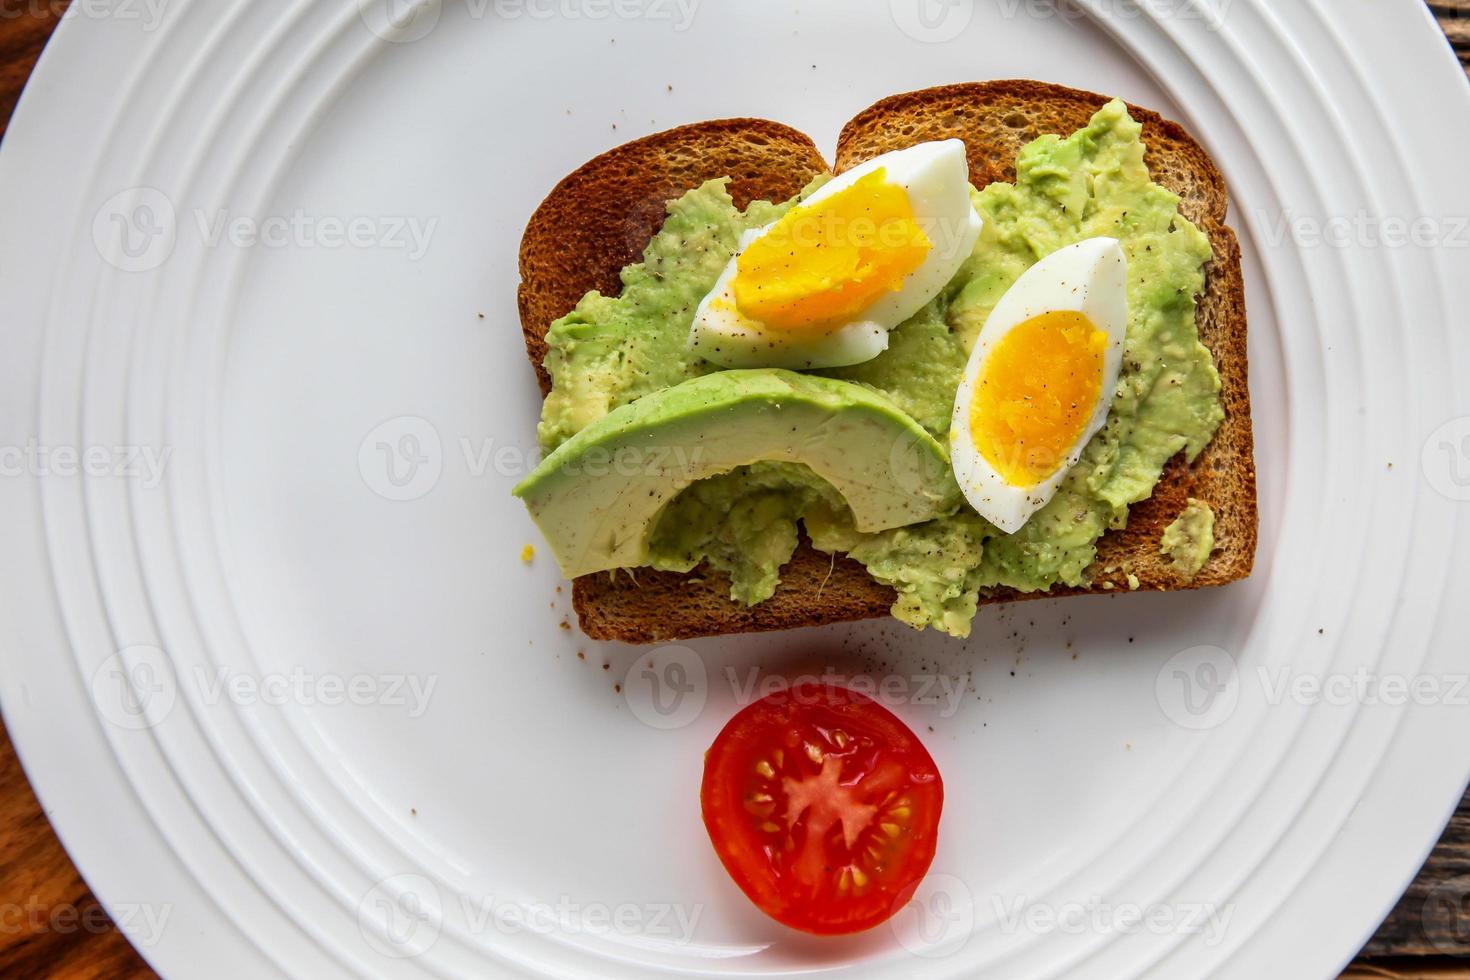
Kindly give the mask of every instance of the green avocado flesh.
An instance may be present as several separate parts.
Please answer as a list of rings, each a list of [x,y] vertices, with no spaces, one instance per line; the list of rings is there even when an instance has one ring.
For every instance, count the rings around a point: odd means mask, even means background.
[[[1203,568],[1214,546],[1213,532],[1215,516],[1210,505],[1190,497],[1186,506],[1179,516],[1165,528],[1160,540],[1160,551],[1169,557],[1174,568],[1187,578],[1192,578]]]
[[[589,424],[553,451],[515,491],[544,533],[564,573],[570,577],[611,569],[651,564],[650,538],[667,504],[691,484],[765,462],[805,468],[810,474],[793,482],[829,486],[838,496],[828,499],[833,511],[844,509],[855,531],[868,533],[931,520],[954,510],[960,498],[943,448],[935,438],[876,391],[848,382],[777,369],[722,371],[655,391]],[[708,549],[665,534],[656,540],[661,565],[668,566],[670,551],[683,552],[693,567]],[[678,509],[674,528],[708,527],[714,516],[690,520],[696,501],[709,492],[707,484]],[[778,566],[790,557],[791,548],[770,555]],[[784,477],[780,493],[797,492]],[[756,503],[742,498],[742,508]]]
[[[847,553],[899,593],[892,614],[911,626],[967,636],[981,592],[1007,587],[1023,591],[1086,585],[1100,535],[1126,523],[1129,505],[1149,497],[1168,460],[1182,450],[1191,460],[1206,446],[1224,417],[1211,353],[1199,343],[1194,314],[1211,250],[1207,237],[1177,212],[1178,197],[1150,180],[1138,124],[1117,100],[1100,109],[1085,128],[1067,137],[1045,136],[1021,149],[1015,184],[995,183],[971,195],[985,225],[971,257],[934,301],[891,333],[888,351],[859,366],[813,372],[879,393],[946,447],[957,386],[976,336],[999,297],[1031,265],[1059,248],[1095,236],[1116,237],[1127,252],[1129,314],[1123,364],[1109,416],[1051,501],[1016,533],[1005,536],[962,502],[926,521],[874,531],[854,519],[854,506],[811,466],[792,456],[744,465],[688,486],[660,510],[636,564],[685,572],[703,563],[730,576],[732,599],[753,604],[771,596],[803,528],[818,550]],[[538,427],[544,450],[551,451],[622,406],[705,374],[728,373],[689,354],[686,340],[695,309],[731,256],[742,231],[772,222],[790,206],[757,202],[738,212],[721,180],[708,182],[670,203],[667,221],[638,262],[623,271],[620,297],[590,293],[550,328],[545,365],[555,382]]]

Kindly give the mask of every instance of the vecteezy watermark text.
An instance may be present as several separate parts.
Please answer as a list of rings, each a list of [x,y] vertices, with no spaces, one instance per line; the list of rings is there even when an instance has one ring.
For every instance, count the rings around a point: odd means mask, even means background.
[[[463,14],[472,20],[551,22],[587,21],[593,22],[638,21],[667,24],[673,32],[683,33],[692,26],[701,0],[356,0],[361,23],[378,38],[394,43],[412,43],[431,35],[449,6],[457,2],[463,9]]]
[[[456,917],[471,936],[532,934],[546,936],[638,937],[672,945],[691,944],[705,907],[701,904],[658,902],[614,902],[582,901],[565,894],[550,902],[535,899],[459,894],[457,903],[446,903],[436,883],[417,873],[404,873],[377,882],[358,904],[358,923],[364,939],[378,952],[393,959],[423,955],[436,943],[446,918]]]
[[[887,707],[911,705],[938,709],[938,717],[950,718],[959,710],[968,680],[966,676],[923,672],[876,675],[859,673],[847,674],[828,668],[820,674],[800,674],[793,677],[762,672],[759,667],[751,667],[742,672],[729,665],[722,671],[735,696],[736,704],[745,705],[776,694],[784,694],[798,704],[809,696],[813,704],[825,703],[825,697],[808,695],[803,692],[829,686],[841,687],[865,696]]]
[[[434,424],[421,416],[398,416],[376,425],[358,445],[358,468],[365,484],[377,495],[393,501],[419,500],[433,490],[454,455]],[[670,485],[683,485],[700,478],[705,457],[705,446],[649,444],[614,448],[595,446],[561,464],[561,474],[599,479],[612,478],[656,477],[669,481]],[[519,480],[534,471],[544,458],[539,447],[460,437],[457,446],[466,474],[477,479],[492,475]]]
[[[1220,906],[1213,903],[1147,903],[1113,902],[1094,896],[1085,901],[1046,902],[1029,900],[1023,896],[992,895],[992,904],[1000,930],[1005,933],[1085,935],[1104,935],[1146,933],[1154,935],[1200,935],[1206,946],[1214,946],[1223,940],[1235,910],[1233,905]]]
[[[880,674],[846,673],[829,667],[818,673],[785,674],[764,672],[760,667],[738,668],[726,665],[718,674],[728,685],[734,703],[740,707],[780,694],[799,703],[810,696],[816,704],[825,700],[816,692],[832,685],[864,695],[888,708],[915,707],[937,719],[952,718],[964,703],[969,676],[925,672]],[[667,730],[685,727],[701,716],[710,696],[711,676],[703,658],[690,646],[669,643],[638,657],[629,664],[620,689],[634,716],[652,728]]]
[[[528,933],[547,935],[635,936],[657,938],[676,944],[691,942],[704,908],[702,904],[662,903],[619,903],[581,902],[564,895],[553,902],[507,900],[491,896],[472,899],[465,895],[461,900],[465,921],[473,934],[483,934],[493,931],[505,935]]]
[[[63,479],[82,477],[99,479],[110,478],[134,480],[145,489],[154,489],[161,483],[172,454],[172,447],[144,445],[96,445],[81,447],[69,445],[49,445],[31,437],[22,445],[0,446],[0,478],[27,476],[42,478],[53,477]]]
[[[0,902],[0,936],[36,935],[46,933],[68,935],[80,932],[99,935],[118,927],[135,945],[146,948],[155,945],[161,938],[174,909],[173,904],[114,903],[109,911],[96,902],[79,905],[71,903],[46,903],[34,894],[24,902]]]
[[[145,33],[155,31],[161,24],[171,0],[0,0],[0,22],[28,17],[39,19],[64,19],[79,18],[91,20],[105,20],[138,24]]]
[[[349,675],[311,672],[300,666],[281,672],[258,674],[234,671],[222,666],[210,671],[198,666],[194,669],[195,685],[207,704],[229,703],[241,706],[259,705],[278,706],[292,705],[333,707],[346,705],[402,707],[409,718],[420,718],[428,707],[439,679],[437,674],[424,675],[404,673],[359,673]]]
[[[424,218],[408,215],[320,215],[298,208],[284,214],[262,216],[232,213],[226,209],[192,211],[201,241],[210,249],[225,243],[237,248],[262,248],[378,249],[402,251],[410,262],[424,258],[439,223],[438,217]]]
[[[1304,214],[1288,209],[1277,214],[1258,210],[1257,216],[1267,246],[1279,247],[1289,242],[1299,248],[1355,248],[1395,250],[1404,248],[1443,249],[1470,249],[1470,215],[1433,216],[1378,215],[1362,210],[1349,214],[1321,215]]]
[[[1088,0],[1084,3],[1067,0],[995,0],[1002,17],[1009,20],[1020,18],[1039,20],[1056,19],[1070,21],[1088,19],[1107,21],[1130,21],[1146,18],[1161,21],[1172,20],[1202,22],[1211,30],[1219,30],[1234,0]]]
[[[182,212],[166,193],[153,187],[133,187],[113,195],[101,204],[94,216],[92,229],[95,248],[108,264],[124,272],[148,272],[166,264],[186,234],[192,234],[204,248],[327,250],[378,250],[401,253],[412,263],[426,256],[439,225],[439,217],[396,214],[327,214],[298,208],[278,213],[244,213],[225,208],[195,208]]]
[[[1268,704],[1290,703],[1308,706],[1322,704],[1339,707],[1353,705],[1398,707],[1411,704],[1418,706],[1442,705],[1463,707],[1470,706],[1470,674],[1407,674],[1375,672],[1361,665],[1353,671],[1324,674],[1297,672],[1288,667],[1272,669],[1262,664],[1256,671]]]
[[[1089,19],[1104,21],[1128,21],[1143,18],[1202,22],[1209,31],[1220,31],[1233,0],[1089,0],[1085,4],[1067,0],[992,0],[996,12],[1002,20],[1071,21]],[[895,25],[908,37],[924,43],[939,44],[957,39],[973,22],[979,0],[889,0],[890,14]]]
[[[427,712],[439,681],[439,675],[402,672],[342,673],[309,670],[299,665],[283,671],[251,673],[217,665],[212,668],[197,664],[178,672],[171,658],[158,646],[142,645],[127,647],[102,662],[92,673],[91,694],[99,714],[116,727],[131,731],[149,730],[169,718],[181,697],[208,706],[227,704],[242,708],[299,706],[304,708],[379,707],[400,710],[415,720]]]
[[[1156,678],[1156,700],[1164,715],[1179,727],[1201,731],[1217,728],[1230,720],[1247,684],[1267,706],[1294,705],[1305,707],[1363,707],[1445,706],[1459,708],[1470,706],[1470,673],[1401,672],[1381,671],[1361,664],[1351,669],[1334,671],[1303,671],[1288,665],[1258,665],[1252,670],[1240,670],[1233,656],[1218,646],[1197,646],[1177,653],[1160,668]]]

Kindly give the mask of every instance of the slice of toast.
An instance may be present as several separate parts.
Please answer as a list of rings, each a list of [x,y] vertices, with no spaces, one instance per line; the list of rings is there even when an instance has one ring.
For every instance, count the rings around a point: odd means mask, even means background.
[[[1151,111],[1130,105],[1128,110],[1141,125],[1152,178],[1181,197],[1180,211],[1209,236],[1214,252],[1196,317],[1200,338],[1213,353],[1221,381],[1225,418],[1213,441],[1191,465],[1180,454],[1169,463],[1151,498],[1132,507],[1126,528],[1103,535],[1087,588],[1024,593],[1002,588],[981,596],[982,603],[1128,590],[1130,573],[1140,589],[1166,591],[1222,584],[1248,576],[1255,556],[1257,511],[1247,375],[1244,287],[1236,238],[1225,222],[1227,194],[1223,177],[1200,146],[1182,128]],[[560,182],[532,217],[521,242],[519,307],[526,347],[545,393],[550,382],[542,366],[546,330],[590,289],[617,290],[620,268],[635,261],[664,218],[663,203],[709,179],[726,176],[738,207],[756,199],[782,201],[794,195],[827,165],[807,136],[782,125],[762,120],[738,119],[696,124],[648,136],[597,157]],[[573,602],[583,631],[591,638],[639,643],[820,625],[888,615],[895,594],[850,558],[822,554],[803,542],[784,570],[775,596],[751,608],[730,600],[728,577],[699,568],[689,575],[642,570],[584,576],[573,581]],[[924,141],[956,137],[966,141],[973,185],[1013,179],[1018,149],[1043,133],[1071,134],[1109,100],[1101,95],[1033,81],[997,81],[934,88],[890,97],[863,111],[843,128],[837,148],[838,173],[882,153]],[[1215,510],[1215,550],[1198,576],[1186,578],[1159,552],[1159,538],[1192,496]]]

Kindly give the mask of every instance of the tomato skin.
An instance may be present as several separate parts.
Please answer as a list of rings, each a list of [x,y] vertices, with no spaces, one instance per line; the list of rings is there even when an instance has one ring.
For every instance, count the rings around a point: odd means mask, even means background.
[[[944,788],[936,765],[914,733],[886,708],[859,692],[838,685],[807,682],[777,692],[745,707],[728,722],[706,754],[701,796],[702,816],[714,847],[731,878],[762,911],[789,927],[814,934],[835,935],[862,931],[882,923],[908,902],[933,861]]]

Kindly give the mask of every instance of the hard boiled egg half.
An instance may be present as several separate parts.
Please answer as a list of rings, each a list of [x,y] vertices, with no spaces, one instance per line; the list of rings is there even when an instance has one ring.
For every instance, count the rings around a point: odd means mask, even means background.
[[[1127,259],[1117,239],[1093,238],[1062,248],[1029,268],[1004,294],[983,325],[957,392],[951,428],[951,461],[959,486],[975,510],[1005,533],[1014,533],[1049,501],[1094,434],[1104,425],[1113,400],[1122,358],[1128,310],[1126,290]]]
[[[878,156],[834,178],[773,223],[743,235],[738,251],[697,309],[688,342],[698,357],[729,368],[776,367],[799,369],[846,366],[869,360],[887,348],[889,331],[919,310],[947,284],[973,249],[982,223],[971,202],[964,142],[955,139],[928,142]]]

